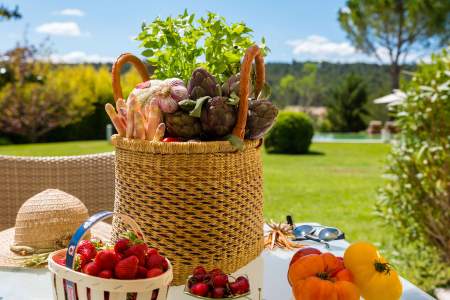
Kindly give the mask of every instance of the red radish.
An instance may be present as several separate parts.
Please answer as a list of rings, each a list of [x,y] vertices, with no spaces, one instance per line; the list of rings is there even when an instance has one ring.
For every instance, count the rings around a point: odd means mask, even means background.
[[[213,276],[217,275],[224,274],[222,270],[218,268],[216,268],[210,271],[209,272],[210,275]]]
[[[130,240],[125,238],[122,238],[117,241],[114,246],[114,249],[116,253],[125,253],[125,251],[129,248]]]
[[[115,250],[106,249],[108,250],[103,250],[97,253],[96,258],[95,256],[95,261],[99,267],[103,270],[107,269],[108,270],[113,270],[115,265],[119,261],[119,257],[117,255],[114,251]]]
[[[238,282],[240,286],[240,292],[243,293],[247,293],[250,289],[250,287],[249,282],[247,278],[243,276],[241,276],[236,279],[236,282]]]
[[[202,275],[207,273],[204,267],[200,266],[197,266],[193,271],[193,275],[197,275],[202,274]]]
[[[99,266],[94,262],[89,262],[84,266],[82,270],[83,272],[84,273],[92,276],[96,276],[100,271],[101,270]]]
[[[99,277],[103,278],[108,279],[112,278],[113,274],[111,270],[103,270],[98,273],[98,277]]]
[[[114,270],[115,276],[119,279],[134,279],[136,276],[138,268],[139,259],[135,256],[130,256],[126,258],[125,258],[117,263],[115,266]]]
[[[216,274],[218,275],[214,275],[211,280],[213,286],[216,287],[225,287],[228,282],[228,276],[225,274]]]
[[[225,298],[225,293],[226,291],[224,287],[217,287],[213,289],[212,294],[212,298],[217,298],[222,299],[220,298]]]
[[[195,295],[201,296],[205,296],[207,295],[209,291],[209,287],[207,284],[203,283],[195,283],[191,288],[191,293]]]
[[[147,278],[151,278],[159,276],[164,273],[162,269],[158,268],[154,268],[150,269],[147,273]]]
[[[235,282],[229,283],[229,287],[231,291],[232,294],[235,295],[241,294],[241,286],[240,282],[236,281]]]
[[[317,249],[310,247],[306,247],[308,248],[302,248],[297,251],[292,258],[290,262],[290,265],[292,265],[295,261],[304,256],[314,254],[321,254],[321,251]]]

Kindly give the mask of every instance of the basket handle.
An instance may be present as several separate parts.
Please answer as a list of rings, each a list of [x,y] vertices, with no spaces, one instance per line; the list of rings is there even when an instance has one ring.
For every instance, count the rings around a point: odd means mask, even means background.
[[[256,80],[255,95],[258,95],[263,88],[265,81],[265,72],[264,59],[259,47],[257,45],[253,45],[247,49],[243,60],[241,65],[240,76],[240,98],[238,115],[237,122],[233,130],[233,134],[241,139],[244,139],[248,108],[248,100],[250,88],[250,79],[253,61],[255,61],[256,71]]]
[[[147,69],[143,62],[137,57],[130,53],[124,53],[119,56],[115,62],[112,67],[112,84],[114,100],[123,99],[123,95],[120,80],[120,73],[122,68],[126,63],[130,63],[134,65],[141,77],[143,81],[149,80],[149,74]]]
[[[109,211],[100,211],[90,217],[82,224],[80,226],[72,237],[70,241],[67,249],[66,258],[66,267],[72,269],[75,262],[75,256],[77,247],[79,243],[88,232],[89,229],[99,222],[105,219],[109,218],[113,216],[117,216],[121,218],[126,224],[130,225],[133,231],[139,238],[145,242],[145,238],[139,226],[134,219],[127,215],[120,213],[116,213]]]

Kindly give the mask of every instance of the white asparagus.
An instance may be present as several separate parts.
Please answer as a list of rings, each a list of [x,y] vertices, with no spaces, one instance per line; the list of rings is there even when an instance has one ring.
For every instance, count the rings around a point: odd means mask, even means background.
[[[153,138],[157,129],[158,125],[162,122],[162,114],[158,104],[154,101],[151,101],[146,107],[146,113],[147,117],[146,124],[146,139],[149,140],[153,140]]]
[[[146,134],[145,136],[145,131],[144,118],[140,111],[136,111],[134,114],[134,119],[135,123],[134,130],[134,137],[137,139],[145,140]]]
[[[130,98],[127,102],[127,118],[126,137],[129,138],[133,138],[134,136],[134,112],[138,110],[136,110],[137,103],[135,98]]]
[[[109,103],[108,102],[105,106],[105,109],[113,124],[117,131],[120,137],[121,136],[122,137],[126,135],[126,130],[125,126],[120,118],[116,112],[113,106]]]
[[[116,109],[118,114],[120,118],[126,126],[127,112],[127,107],[125,101],[122,99],[118,99],[116,102]]]
[[[154,136],[152,141],[161,141],[163,139],[165,132],[165,125],[164,123],[160,123],[157,128]]]

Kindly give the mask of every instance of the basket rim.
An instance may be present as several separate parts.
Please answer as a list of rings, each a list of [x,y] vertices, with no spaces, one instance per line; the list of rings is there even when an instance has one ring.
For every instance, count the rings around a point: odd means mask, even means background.
[[[229,141],[219,141],[171,142],[159,142],[127,138],[114,134],[111,139],[112,144],[116,149],[127,150],[146,153],[165,154],[192,154],[199,153],[197,154],[216,153],[229,153],[238,152],[239,150],[234,147]],[[244,140],[244,144],[243,151],[246,151],[250,149],[257,149],[261,147],[263,143],[263,139],[259,139],[255,140]]]
[[[79,272],[73,270],[61,265],[57,264],[53,259],[54,256],[62,256],[66,254],[67,249],[61,249],[51,253],[48,258],[48,269],[54,274],[72,282],[82,284],[92,289],[101,290],[106,290],[118,292],[144,292],[153,290],[165,286],[169,286],[173,278],[173,268],[169,260],[166,258],[169,266],[168,270],[159,276],[151,278],[127,280],[117,279],[108,279],[92,276]]]

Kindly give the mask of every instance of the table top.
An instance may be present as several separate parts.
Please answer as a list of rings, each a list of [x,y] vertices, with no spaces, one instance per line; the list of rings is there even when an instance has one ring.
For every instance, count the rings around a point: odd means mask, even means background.
[[[271,251],[265,251],[256,259],[241,269],[235,272],[234,275],[246,274],[249,276],[252,293],[247,299],[264,300],[293,300],[291,289],[287,281],[287,271],[290,260],[295,251],[288,251],[278,249]],[[47,300],[51,299],[52,289],[50,278],[50,273],[45,269],[38,270],[0,269],[0,300]],[[432,300],[433,298],[405,279],[402,278],[403,290],[402,300]],[[338,256],[342,256],[349,243],[343,240],[330,242],[330,249],[326,249],[323,245],[313,242],[304,242],[309,246],[314,247],[324,252],[329,251]],[[183,286],[176,286],[169,289],[168,300],[192,300],[195,299],[183,293]],[[257,288],[261,288],[262,292],[261,298]]]

